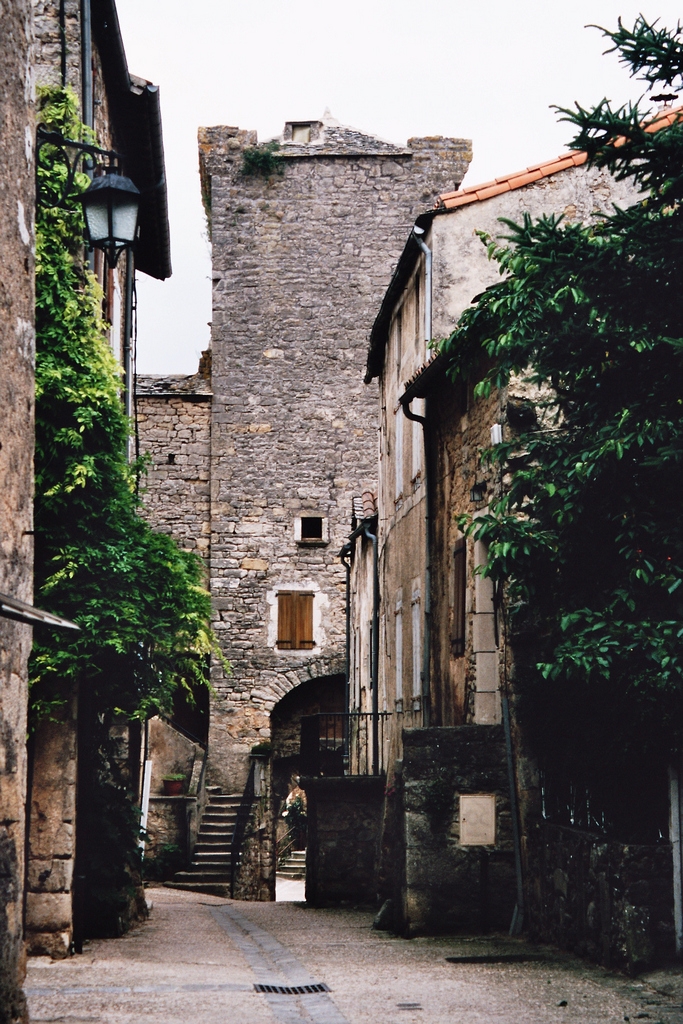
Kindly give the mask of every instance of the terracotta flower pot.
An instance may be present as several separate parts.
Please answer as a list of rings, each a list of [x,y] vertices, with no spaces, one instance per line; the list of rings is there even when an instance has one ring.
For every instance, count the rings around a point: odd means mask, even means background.
[[[163,782],[164,794],[170,796],[181,795],[183,786],[183,780],[174,780],[164,779]]]

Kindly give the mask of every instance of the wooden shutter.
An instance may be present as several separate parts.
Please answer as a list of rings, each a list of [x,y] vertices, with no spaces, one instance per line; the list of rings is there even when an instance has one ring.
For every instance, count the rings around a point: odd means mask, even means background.
[[[466,592],[466,540],[462,538],[456,542],[454,549],[453,566],[454,578],[451,643],[453,656],[459,657],[465,654],[466,624],[465,606]]]
[[[296,649],[312,649],[314,645],[313,638],[313,594],[299,593],[295,595],[295,645]]]
[[[296,595],[289,592],[280,592],[278,595],[278,633],[277,646],[281,649],[292,649],[295,635],[294,623],[295,619],[294,612],[294,599]]]
[[[313,595],[299,592],[278,592],[278,630],[277,647],[284,650],[305,649],[312,649],[314,645],[313,638]]]

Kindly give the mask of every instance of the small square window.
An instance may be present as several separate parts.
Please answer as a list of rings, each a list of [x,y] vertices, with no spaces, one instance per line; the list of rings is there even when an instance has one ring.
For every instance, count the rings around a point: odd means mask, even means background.
[[[292,126],[292,140],[294,143],[303,144],[309,143],[311,138],[311,124],[297,124]]]
[[[310,516],[301,518],[301,540],[323,540],[323,521],[322,517],[315,516]]]

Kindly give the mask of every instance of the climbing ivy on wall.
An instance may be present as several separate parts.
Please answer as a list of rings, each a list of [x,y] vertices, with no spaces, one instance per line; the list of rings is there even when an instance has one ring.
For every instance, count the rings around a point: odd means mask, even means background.
[[[31,711],[33,721],[56,712],[71,684],[80,683],[81,715],[89,718],[92,790],[84,812],[90,837],[107,834],[107,847],[90,877],[91,896],[113,920],[127,898],[123,885],[137,848],[136,826],[126,791],[126,775],[111,752],[110,733],[114,721],[143,719],[161,709],[169,709],[175,688],[205,683],[206,659],[212,645],[209,595],[202,587],[200,562],[165,535],[153,532],[139,513],[135,482],[141,466],[129,466],[126,451],[129,428],[120,400],[120,371],[108,343],[99,286],[83,262],[83,220],[77,203],[67,209],[38,207],[36,230],[36,402],[35,603],[79,623],[80,633],[36,629],[31,664]],[[76,97],[68,90],[42,90],[39,99],[39,120],[75,140],[93,137],[78,119]],[[57,152],[44,148],[38,173],[44,190],[58,194],[66,172]],[[86,175],[78,175],[75,186],[82,191],[89,184]]]
[[[564,223],[559,216],[506,224],[509,246],[488,240],[490,258],[499,264],[501,278],[468,309],[444,345],[454,377],[471,375],[484,365],[476,390],[482,396],[518,375],[552,396],[541,405],[539,422],[488,453],[488,459],[512,482],[489,506],[489,514],[463,525],[489,546],[487,573],[507,588],[518,655],[516,686],[529,738],[548,775],[588,791],[614,831],[628,837],[656,839],[659,826],[666,828],[666,767],[674,752],[681,749],[683,714],[683,536],[680,512],[683,496],[683,302],[683,121],[646,130],[657,114],[637,104],[615,110],[604,100],[594,108],[560,112],[578,131],[571,148],[588,152],[589,163],[634,182],[643,199],[591,226]],[[657,89],[680,88],[683,69],[683,34],[650,25],[641,16],[632,28],[604,33],[629,70]]]

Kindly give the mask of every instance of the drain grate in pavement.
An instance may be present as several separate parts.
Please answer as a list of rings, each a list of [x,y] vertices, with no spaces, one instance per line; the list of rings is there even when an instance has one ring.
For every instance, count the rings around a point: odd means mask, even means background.
[[[308,985],[288,986],[282,985],[254,984],[254,990],[261,993],[275,994],[296,995],[311,994],[331,991],[325,983],[315,983]]]
[[[515,963],[536,962],[545,961],[546,957],[541,954],[517,953],[502,953],[500,954],[477,954],[454,956],[445,958],[447,962],[459,964],[486,964]]]
[[[422,1010],[423,1008],[420,1003],[410,1002],[397,1003],[397,1008],[400,1010]]]

